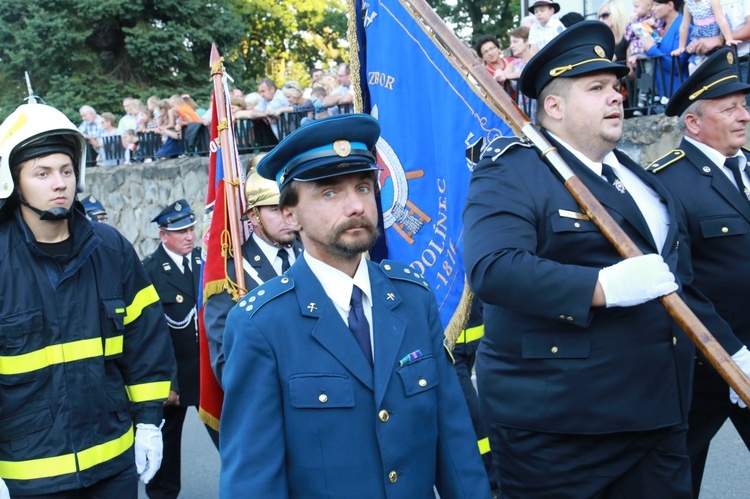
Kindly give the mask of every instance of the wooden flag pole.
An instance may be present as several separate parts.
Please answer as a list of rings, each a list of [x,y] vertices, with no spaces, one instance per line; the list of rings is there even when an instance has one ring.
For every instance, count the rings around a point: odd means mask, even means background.
[[[218,127],[218,137],[223,147],[221,148],[224,179],[226,183],[226,205],[236,280],[240,297],[246,293],[244,270],[242,264],[242,254],[240,242],[239,222],[240,216],[237,212],[237,191],[239,180],[234,173],[239,170],[234,163],[235,157],[229,147],[231,143],[229,135],[233,133],[233,124],[228,122],[226,111],[226,104],[222,79],[224,75],[223,59],[219,54],[216,44],[212,44],[210,59],[210,65],[214,88],[214,104],[217,110],[218,123],[210,125]]]
[[[641,251],[564,161],[556,150],[503,89],[488,73],[474,54],[446,25],[425,0],[401,0],[407,9],[413,12],[427,33],[435,39],[436,45],[442,49],[446,56],[459,71],[475,80],[484,99],[514,131],[519,136],[529,141],[539,150],[541,155],[565,180],[565,185],[583,210],[625,259],[642,255]],[[734,362],[731,357],[679,296],[674,292],[659,298],[668,313],[683,330],[726,382],[732,387],[746,404],[750,407],[750,380]]]

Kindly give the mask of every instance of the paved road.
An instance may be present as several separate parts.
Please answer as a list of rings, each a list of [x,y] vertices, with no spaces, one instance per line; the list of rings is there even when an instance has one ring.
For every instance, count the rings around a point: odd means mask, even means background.
[[[714,441],[710,451],[700,499],[747,499],[750,495],[750,455],[731,424],[727,424],[722,429]],[[188,413],[185,424],[183,437],[182,492],[179,499],[213,499],[218,497],[218,479],[220,464],[218,454],[197,415],[197,411],[191,409]],[[142,483],[138,499],[147,499]]]

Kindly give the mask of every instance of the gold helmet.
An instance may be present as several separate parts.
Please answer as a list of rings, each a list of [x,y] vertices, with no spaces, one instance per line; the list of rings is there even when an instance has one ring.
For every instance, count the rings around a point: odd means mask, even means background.
[[[262,177],[257,173],[256,168],[257,164],[266,153],[260,153],[253,157],[250,163],[250,169],[245,184],[245,192],[247,205],[246,208],[248,211],[255,207],[264,206],[274,206],[279,204],[279,197],[280,195],[278,186],[276,182]]]

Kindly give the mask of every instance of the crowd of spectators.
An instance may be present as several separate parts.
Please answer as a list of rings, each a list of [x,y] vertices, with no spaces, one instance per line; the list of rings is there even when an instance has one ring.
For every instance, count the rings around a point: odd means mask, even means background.
[[[123,114],[118,122],[113,113],[107,112],[100,114],[90,105],[83,105],[79,110],[82,120],[79,129],[84,135],[89,145],[89,165],[110,166],[122,163],[149,162],[158,159],[175,158],[185,153],[183,142],[191,125],[209,125],[211,118],[210,106],[203,108],[188,94],[173,94],[165,99],[154,95],[149,97],[145,104],[140,100],[130,97],[123,99]],[[279,89],[271,78],[266,77],[258,82],[257,90],[245,94],[238,87],[231,90],[230,100],[234,120],[257,120],[269,127],[276,141],[291,130],[279,130],[279,122],[287,115],[293,115],[297,127],[304,119],[313,120],[338,114],[342,108],[351,109],[353,94],[350,78],[350,67],[348,63],[341,63],[334,72],[325,73],[322,69],[314,69],[310,72],[311,86],[304,89],[297,80],[286,81]]]
[[[611,28],[616,44],[614,61],[629,66],[630,73],[623,81],[622,89],[627,117],[662,113],[672,94],[706,56],[725,44],[734,47],[743,81],[748,81],[748,54],[750,50],[750,22],[750,0],[690,0],[690,6],[686,0],[632,0],[631,15],[627,14],[622,0],[605,0],[597,9],[596,18]],[[478,35],[474,49],[490,75],[500,83],[533,121],[537,104],[516,91],[517,81],[527,61],[541,48],[571,25],[584,19],[583,15],[572,11],[558,17],[561,5],[551,0],[535,0],[528,8],[529,15],[521,21],[521,25],[508,32],[508,49],[503,50],[503,38],[492,34]],[[700,29],[696,29],[695,16],[687,17],[683,14],[691,9],[697,12],[696,4],[718,19],[708,30],[703,21],[699,21]]]

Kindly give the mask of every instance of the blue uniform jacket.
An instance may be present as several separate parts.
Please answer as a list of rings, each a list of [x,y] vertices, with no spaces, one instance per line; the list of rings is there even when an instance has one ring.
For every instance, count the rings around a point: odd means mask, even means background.
[[[235,304],[231,296],[227,291],[209,296],[204,305],[203,314],[212,368],[217,380],[221,385],[225,361],[223,349],[223,339],[227,314]],[[265,282],[277,276],[276,271],[256,242],[251,236],[242,246],[243,265],[247,263],[254,271],[255,275],[251,276],[245,270],[245,288],[250,292],[259,285],[258,280]],[[227,262],[227,275],[230,280],[235,281],[235,275],[234,260],[230,257]],[[296,239],[293,248],[296,258],[300,257],[302,250],[302,244]]]
[[[228,315],[225,337],[224,402],[221,423],[221,458],[220,497],[307,498],[434,498],[433,484],[444,498],[488,499],[490,492],[466,405],[454,371],[443,348],[443,335],[434,295],[412,269],[396,262],[368,263],[373,299],[374,371],[367,362],[353,336],[304,259],[300,257],[284,276],[271,280],[244,297]],[[422,357],[399,368],[399,360],[420,349]]]
[[[517,138],[502,138],[491,144],[473,173],[463,218],[465,227],[464,256],[471,286],[485,304],[485,335],[478,352],[477,369],[480,410],[488,419],[503,425],[537,431],[584,434],[647,430],[685,423],[688,412],[694,348],[657,299],[634,307],[594,308],[590,306],[600,269],[621,262],[621,258],[592,221],[570,215],[582,211],[561,180],[540,158],[536,150],[518,143]],[[660,252],[672,271],[682,279],[682,292],[709,328],[728,330],[706,299],[693,291],[689,266],[678,269],[678,256],[690,257],[679,244],[678,217],[672,197],[657,180],[617,150],[618,160],[660,195],[668,211],[670,223],[664,247],[657,248],[640,212],[631,208],[620,193],[554,141],[567,164],[589,188],[644,254]]]
[[[695,276],[695,286],[711,299],[720,315],[727,320],[735,334],[721,343],[730,354],[736,353],[743,345],[750,345],[750,307],[748,301],[748,284],[750,280],[750,203],[719,168],[714,165],[697,147],[684,139],[678,148],[684,155],[674,151],[651,167],[659,181],[663,182],[684,209],[687,219],[688,237],[685,252],[689,252]],[[671,163],[664,167],[660,166],[667,162]],[[743,151],[747,157],[749,152]]]

